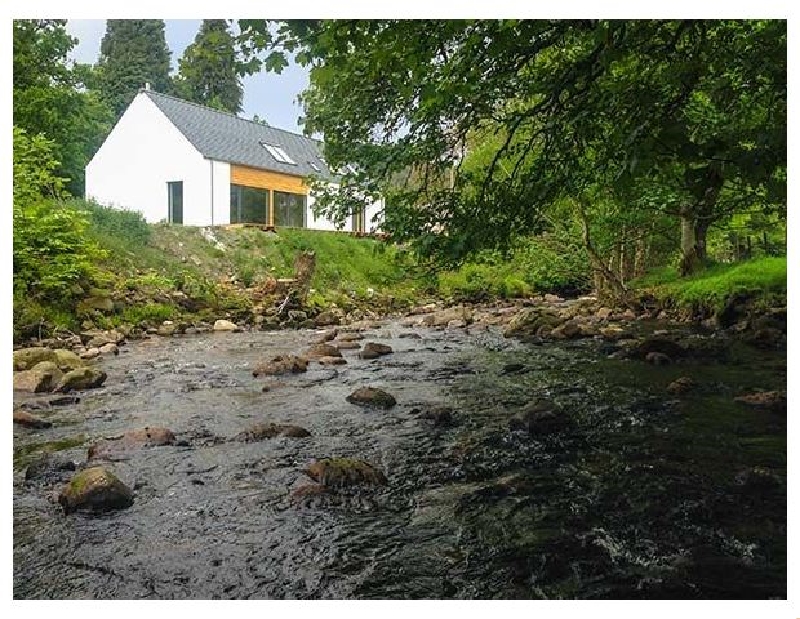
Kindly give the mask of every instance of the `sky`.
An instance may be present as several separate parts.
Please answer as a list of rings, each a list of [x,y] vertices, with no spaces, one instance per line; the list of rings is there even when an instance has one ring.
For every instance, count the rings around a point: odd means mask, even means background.
[[[303,130],[296,122],[303,112],[297,101],[298,94],[308,86],[308,71],[290,60],[290,65],[279,75],[263,72],[243,78],[244,96],[242,117],[251,118],[256,115],[275,127],[299,133]],[[80,41],[72,51],[71,59],[81,63],[95,63],[98,59],[101,39],[105,33],[105,20],[92,20],[70,19],[67,24],[67,31]],[[185,48],[194,40],[202,20],[190,19],[165,20],[165,30],[167,44],[172,53],[171,58],[173,70],[177,70],[177,64]]]

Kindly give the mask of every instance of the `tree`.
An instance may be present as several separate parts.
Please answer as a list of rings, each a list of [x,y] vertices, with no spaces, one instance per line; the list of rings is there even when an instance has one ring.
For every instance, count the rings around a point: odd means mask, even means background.
[[[112,109],[118,119],[133,99],[138,91],[149,83],[154,90],[164,93],[170,92],[172,83],[170,77],[170,52],[166,44],[164,20],[155,20],[118,19],[107,21],[106,32],[102,40],[98,65],[102,95],[104,100]]]
[[[385,195],[394,212],[386,223],[395,238],[414,241],[420,252],[458,258],[484,247],[504,247],[515,237],[540,230],[550,206],[568,199],[583,227],[587,250],[599,274],[613,276],[594,244],[594,203],[616,204],[626,214],[630,199],[681,222],[684,272],[690,272],[702,259],[708,225],[724,214],[756,202],[781,201],[785,165],[786,89],[786,21],[718,21],[496,20],[488,21],[316,20],[279,23],[277,27],[259,20],[240,20],[241,40],[249,57],[241,70],[252,71],[261,63],[278,72],[286,65],[286,53],[311,68],[311,85],[303,95],[306,131],[325,134],[325,157],[335,169],[353,163],[337,189],[318,201],[330,213],[352,210],[360,198]],[[651,182],[664,189],[656,201],[644,191]]]
[[[66,56],[78,41],[67,34],[65,20],[15,20],[13,26],[13,108],[14,124],[31,135],[45,134],[53,143],[54,159],[59,162],[57,172],[59,176],[67,178],[67,190],[76,195],[82,195],[85,166],[110,129],[113,117],[109,108],[103,104],[93,87],[94,73],[90,66],[69,64]]]
[[[201,27],[193,43],[187,47],[179,63],[179,74],[176,83],[176,91],[181,97],[191,101],[233,113],[238,113],[242,110],[243,88],[237,70],[237,62],[233,35],[229,32],[226,20],[203,20]]]

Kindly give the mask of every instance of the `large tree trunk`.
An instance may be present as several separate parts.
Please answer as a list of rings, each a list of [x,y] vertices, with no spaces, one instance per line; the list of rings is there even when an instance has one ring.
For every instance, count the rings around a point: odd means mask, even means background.
[[[704,264],[707,258],[706,244],[707,232],[709,227],[715,218],[714,212],[717,200],[724,183],[724,177],[719,169],[710,166],[707,170],[707,185],[701,200],[693,205],[686,205],[680,210],[681,230],[681,240],[682,258],[680,268],[682,276],[691,274]]]
[[[686,207],[680,211],[681,235],[681,246],[682,258],[680,264],[680,272],[681,276],[685,276],[695,272],[700,265],[700,258],[698,252],[696,233],[696,225],[694,208]]]

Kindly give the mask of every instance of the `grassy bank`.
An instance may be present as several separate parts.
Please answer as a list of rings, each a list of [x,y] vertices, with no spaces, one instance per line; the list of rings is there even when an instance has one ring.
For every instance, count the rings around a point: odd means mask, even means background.
[[[632,283],[632,288],[642,293],[648,293],[664,304],[673,307],[696,307],[705,308],[713,312],[718,311],[724,307],[728,299],[738,295],[745,295],[757,301],[762,300],[767,303],[777,295],[785,295],[787,284],[787,261],[785,257],[768,257],[730,264],[717,264],[686,278],[681,278],[675,268],[664,268],[651,272],[646,276]]]

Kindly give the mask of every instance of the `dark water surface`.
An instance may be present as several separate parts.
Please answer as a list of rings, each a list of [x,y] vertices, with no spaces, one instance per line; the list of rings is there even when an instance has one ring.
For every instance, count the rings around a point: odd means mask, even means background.
[[[82,394],[81,403],[38,414],[55,422],[48,430],[14,429],[14,597],[29,598],[786,598],[786,416],[736,404],[732,398],[753,389],[786,389],[786,353],[738,349],[729,362],[653,367],[640,362],[607,360],[591,342],[527,346],[488,332],[417,330],[422,339],[399,338],[410,330],[391,322],[364,335],[393,347],[394,354],[372,361],[358,360],[355,351],[343,351],[349,363],[334,369],[311,364],[308,373],[276,379],[284,385],[262,393],[266,380],[251,377],[253,364],[281,353],[299,353],[318,336],[311,330],[197,336],[132,343],[117,357],[101,362],[109,377],[103,388]],[[62,486],[24,482],[24,465],[43,450],[55,449],[81,463],[92,441],[147,426],[166,426],[189,445],[145,448],[110,466],[137,493],[133,507],[104,516],[64,515],[53,497]],[[335,456],[362,458],[385,471],[389,484],[378,489],[356,489],[294,503],[290,492],[310,481],[301,470],[315,459]],[[571,422],[556,433],[536,435],[509,422],[526,406],[542,397],[565,413]],[[259,421],[289,422],[309,429],[311,438],[279,438],[252,443],[226,440]],[[345,402],[346,396],[360,386],[383,387],[399,402],[391,411],[363,409]],[[690,396],[676,397],[664,389],[673,379],[691,375],[701,386]],[[418,413],[444,405],[453,408],[452,423],[438,426]]]

